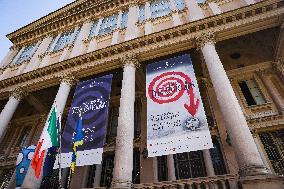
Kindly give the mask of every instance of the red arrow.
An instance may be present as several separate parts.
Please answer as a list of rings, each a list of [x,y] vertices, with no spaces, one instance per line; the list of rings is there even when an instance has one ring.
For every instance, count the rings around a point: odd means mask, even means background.
[[[198,109],[199,104],[200,100],[198,98],[195,103],[194,101],[194,93],[192,88],[191,88],[187,90],[187,93],[190,101],[189,104],[184,103],[186,104],[184,104],[184,108],[186,108],[189,113],[194,117]]]

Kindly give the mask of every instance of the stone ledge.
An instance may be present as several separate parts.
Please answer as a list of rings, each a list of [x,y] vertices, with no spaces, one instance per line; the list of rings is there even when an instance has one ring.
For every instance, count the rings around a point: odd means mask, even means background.
[[[284,187],[284,178],[283,176],[273,175],[259,175],[255,176],[251,176],[241,177],[240,180],[244,189],[283,189]]]

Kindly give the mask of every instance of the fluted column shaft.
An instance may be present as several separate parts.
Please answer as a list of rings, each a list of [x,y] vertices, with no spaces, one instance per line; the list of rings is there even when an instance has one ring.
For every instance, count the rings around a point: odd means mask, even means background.
[[[67,75],[69,76],[62,77],[62,79],[56,96],[54,101],[57,107],[57,112],[59,113],[63,113],[66,103],[67,100],[72,86],[75,82],[75,78],[73,76]]]
[[[153,157],[153,178],[154,176],[153,180],[154,182],[158,182],[158,166],[157,157]]]
[[[278,110],[281,114],[284,114],[284,99],[282,99],[282,98],[278,91],[275,87],[271,81],[271,80],[268,79],[271,77],[267,76],[266,78],[263,74],[264,73],[259,73],[259,75],[263,83],[268,90]]]
[[[201,152],[203,152],[203,156],[206,170],[207,174],[207,176],[215,176],[214,168],[213,165],[211,156],[210,151],[209,149],[206,149]]]
[[[21,100],[24,96],[25,93],[19,88],[15,88],[11,93],[9,99],[4,108],[1,112],[0,117],[0,142],[6,129],[14,114]]]
[[[174,159],[173,154],[171,154],[167,156],[167,161],[168,177],[168,181],[171,181],[176,180],[175,169]]]
[[[102,164],[97,164],[96,167],[94,180],[93,187],[100,187],[101,176],[102,168]]]
[[[200,48],[205,60],[208,70],[217,98],[217,100],[221,110],[229,136],[236,152],[238,162],[240,169],[240,173],[242,176],[260,174],[266,174],[267,170],[263,163],[260,155],[255,144],[244,115],[236,97],[233,90],[224,68],[219,57],[215,48],[214,41],[214,35],[210,33],[203,33],[197,40],[198,45]]]
[[[123,76],[121,93],[119,113],[116,142],[115,158],[112,187],[115,188],[130,188],[132,184],[133,157],[133,150],[134,128],[134,113],[135,91],[135,71],[138,64],[137,60],[131,57],[126,57],[123,61],[124,65],[123,72]]]

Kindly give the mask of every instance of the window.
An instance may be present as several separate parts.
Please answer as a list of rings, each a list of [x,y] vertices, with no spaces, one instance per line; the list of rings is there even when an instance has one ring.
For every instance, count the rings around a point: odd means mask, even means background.
[[[103,157],[102,168],[100,184],[101,187],[110,187],[112,180],[113,175],[114,161],[114,154],[108,154],[110,155],[106,155]]]
[[[176,8],[179,10],[183,10],[185,7],[184,0],[175,0]]]
[[[61,35],[57,41],[55,46],[53,50],[53,52],[55,52],[62,49],[67,45],[71,43],[75,40],[77,36],[80,31],[80,29],[76,30],[77,31],[72,30],[61,34]],[[75,35],[73,39],[72,40],[73,34]]]
[[[28,138],[30,133],[31,128],[29,127],[25,127],[21,132],[20,138],[19,138],[17,143],[16,146],[18,147],[22,147],[26,145],[27,145]]]
[[[137,184],[141,183],[140,182],[140,152],[138,148],[136,149],[137,148],[133,149],[133,164],[132,179],[132,183]]]
[[[169,0],[154,0],[156,1],[152,1],[150,7],[151,12],[151,16],[152,18],[156,18],[164,16],[170,13],[171,9],[170,7],[170,3]]]
[[[140,23],[144,21],[145,19],[145,5],[140,5],[139,8],[139,13],[138,22]]]
[[[112,106],[110,109],[110,117],[108,129],[106,139],[107,143],[109,143],[115,141],[115,138],[117,134],[118,119],[119,115],[119,106]]]
[[[264,149],[273,168],[276,174],[284,176],[284,172],[284,129],[276,131],[263,133],[259,134],[260,139],[263,145]]]
[[[155,158],[157,158],[157,162],[158,176],[158,181],[166,181],[168,180],[167,167],[167,156],[163,155],[165,156],[159,156]]]
[[[89,38],[93,37],[94,35],[95,37],[96,28],[97,30],[98,20],[97,20],[95,21],[94,21],[89,34]]]
[[[196,151],[192,152],[188,152],[177,154],[174,155],[175,163],[176,178],[179,179],[185,179],[199,177],[205,177],[206,175],[205,165],[204,164],[202,151]]]
[[[127,27],[128,15],[128,11],[124,11],[122,15],[121,26],[122,30],[123,29]]]
[[[104,18],[100,27],[99,34],[99,35],[103,35],[111,32],[115,29],[116,29],[117,25],[117,19],[118,15],[117,14],[113,14],[115,15],[109,16]]]
[[[244,96],[246,100],[248,106],[256,105],[260,105],[265,103],[266,102],[264,98],[255,81],[256,80],[244,80],[246,81],[241,81],[240,80],[239,85]]]
[[[219,143],[217,140],[213,140],[213,148],[210,149],[210,153],[214,169],[215,174],[217,175],[221,175],[226,174],[226,170],[222,154]]]
[[[26,47],[25,48],[19,57],[16,61],[15,64],[19,64],[26,60],[28,60],[33,54],[35,52],[36,44],[31,44],[33,45],[30,45]]]

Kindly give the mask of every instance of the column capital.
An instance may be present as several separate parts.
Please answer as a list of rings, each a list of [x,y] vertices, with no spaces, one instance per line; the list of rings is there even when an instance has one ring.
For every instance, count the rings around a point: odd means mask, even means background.
[[[139,2],[139,0],[132,0],[129,4],[128,8],[129,7],[138,6]]]
[[[200,49],[204,47],[205,43],[209,43],[214,44],[216,43],[215,38],[215,33],[211,31],[207,32],[204,32],[197,36],[196,39],[196,45],[198,49]]]
[[[75,78],[76,77],[70,74],[66,74],[68,75],[64,75],[60,77],[60,79],[61,83],[65,83],[69,85],[69,86],[73,86],[77,81],[77,79]]]
[[[14,97],[16,99],[20,101],[20,100],[26,96],[27,96],[28,93],[21,88],[20,87],[16,87],[18,88],[15,88],[10,91],[10,97]]]
[[[123,65],[123,67],[130,66],[131,66],[135,68],[139,68],[140,66],[140,64],[136,56],[137,55],[131,54],[129,54],[121,58],[121,62]]]

